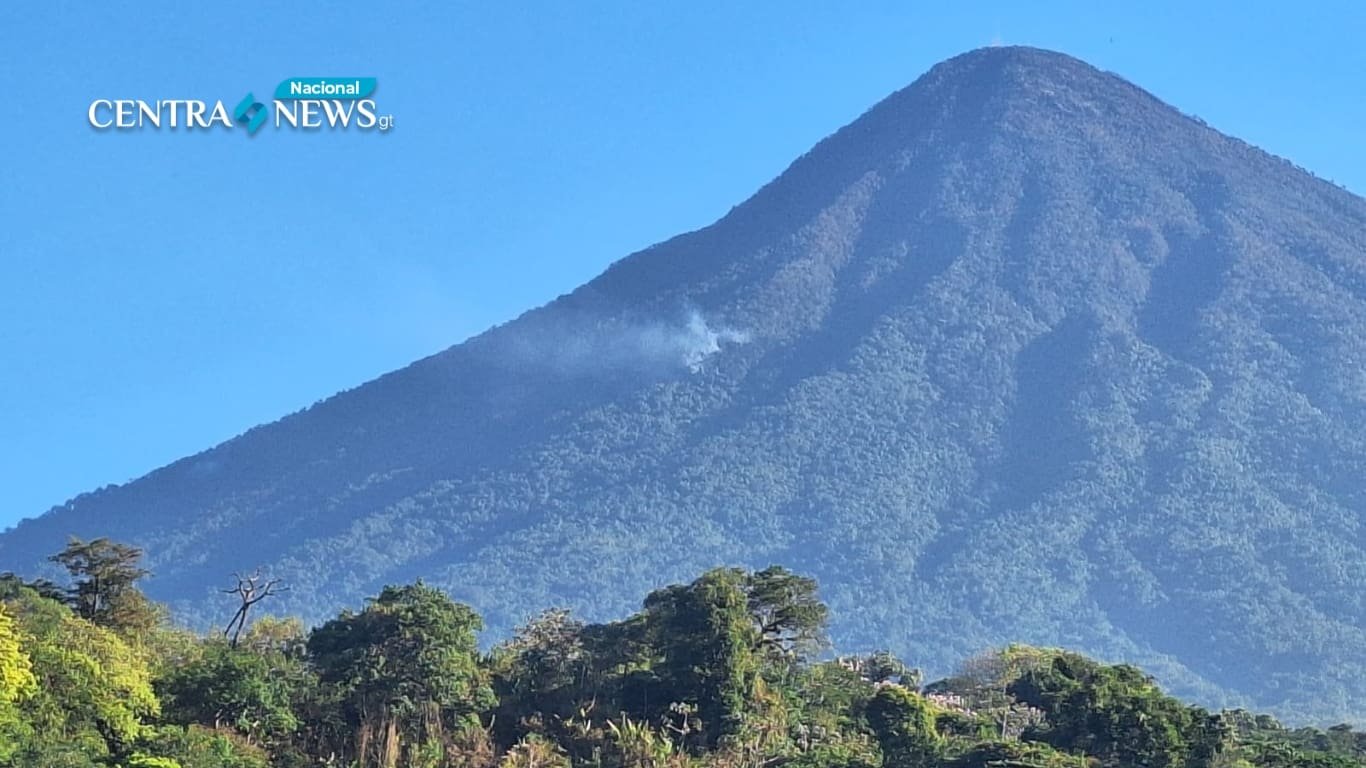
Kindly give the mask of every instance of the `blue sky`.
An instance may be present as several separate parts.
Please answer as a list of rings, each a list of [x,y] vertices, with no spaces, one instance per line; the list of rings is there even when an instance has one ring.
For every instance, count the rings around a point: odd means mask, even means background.
[[[0,68],[6,83],[0,225],[0,527],[34,515],[80,492],[129,479],[436,351],[570,290],[629,252],[717,219],[820,139],[946,57],[996,41],[1058,49],[1114,71],[1213,124],[1362,194],[1366,179],[1366,3],[1182,3],[440,3],[385,6],[367,3],[61,3],[42,0],[0,6]],[[248,89],[264,96],[285,76],[376,76],[376,101],[397,120],[389,134],[270,132],[95,132],[85,120],[94,98],[198,98],[234,104]]]

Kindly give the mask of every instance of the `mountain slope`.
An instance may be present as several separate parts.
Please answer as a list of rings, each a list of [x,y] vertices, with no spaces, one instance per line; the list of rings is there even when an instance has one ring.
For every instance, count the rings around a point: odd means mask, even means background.
[[[626,614],[641,591],[714,565],[783,563],[821,579],[842,648],[898,636],[901,654],[932,667],[1011,638],[1143,662],[1182,694],[1318,719],[1366,719],[1366,533],[1361,516],[1366,462],[1366,202],[1184,116],[1128,83],[1057,53],[994,47],[946,61],[829,138],[716,224],[630,256],[571,294],[449,350],[125,485],[88,494],[0,536],[0,559],[30,573],[71,534],[115,536],[147,547],[156,576],[150,591],[201,622],[227,615],[215,592],[229,572],[263,564],[294,587],[275,607],[320,617],[391,582],[423,576],[476,606],[499,632],[556,601],[598,618]]]

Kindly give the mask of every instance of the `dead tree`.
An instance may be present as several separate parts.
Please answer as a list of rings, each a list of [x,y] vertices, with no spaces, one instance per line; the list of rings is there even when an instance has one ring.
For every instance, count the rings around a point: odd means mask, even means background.
[[[280,586],[282,579],[264,579],[258,568],[252,575],[244,577],[234,571],[233,575],[238,582],[235,588],[223,590],[224,593],[237,595],[240,600],[240,606],[224,630],[224,637],[230,637],[230,646],[236,649],[240,635],[246,626],[248,614],[252,606],[270,596],[289,589]]]

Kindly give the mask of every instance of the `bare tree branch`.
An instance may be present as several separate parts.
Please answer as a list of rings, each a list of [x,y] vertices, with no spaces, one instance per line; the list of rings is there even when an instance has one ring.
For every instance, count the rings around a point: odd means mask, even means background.
[[[288,591],[288,587],[282,587],[282,579],[265,579],[258,567],[250,576],[244,577],[237,572],[231,573],[238,584],[233,588],[222,590],[225,594],[234,594],[239,596],[240,604],[224,631],[224,637],[230,637],[231,647],[236,648],[241,633],[245,628],[249,612],[252,607],[266,598],[284,591]]]

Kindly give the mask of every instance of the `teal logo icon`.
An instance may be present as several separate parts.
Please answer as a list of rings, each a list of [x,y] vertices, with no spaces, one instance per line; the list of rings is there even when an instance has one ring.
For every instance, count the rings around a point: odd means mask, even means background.
[[[255,100],[253,93],[249,92],[238,104],[234,110],[234,117],[237,121],[246,125],[249,133],[254,135],[264,123],[267,117],[267,111],[264,104]]]

